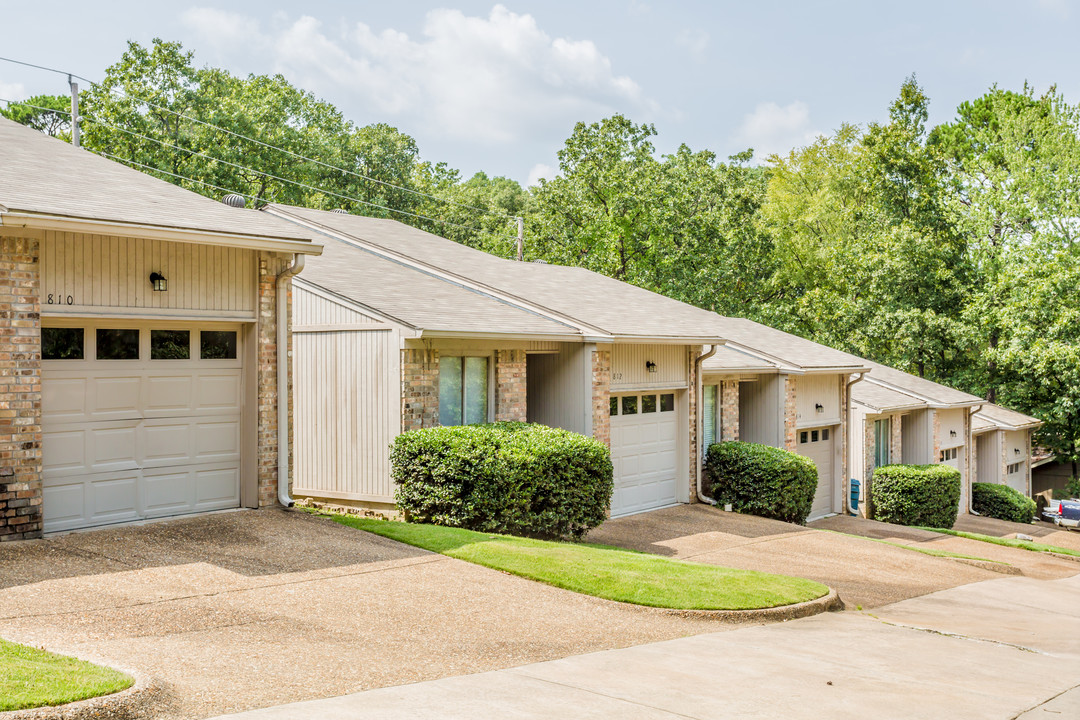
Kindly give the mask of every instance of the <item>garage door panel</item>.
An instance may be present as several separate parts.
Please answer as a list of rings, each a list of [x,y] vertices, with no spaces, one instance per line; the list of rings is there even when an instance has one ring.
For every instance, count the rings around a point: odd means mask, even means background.
[[[190,469],[149,471],[144,471],[144,505],[143,510],[146,516],[156,516],[176,514],[192,510],[195,505],[195,494]]]
[[[196,397],[197,401],[194,411],[201,413],[211,410],[228,410],[234,412],[239,411],[241,400],[241,381],[239,372],[226,374],[202,374],[199,378]]]
[[[195,380],[190,374],[181,376],[151,376],[146,378],[145,387],[146,398],[144,404],[144,408],[148,414],[167,412],[177,412],[190,413],[193,408],[193,400]]]
[[[81,429],[51,432],[43,430],[42,437],[43,447],[47,448],[48,452],[43,453],[43,477],[56,476],[87,471],[86,431]]]
[[[140,429],[141,435],[140,442],[141,452],[140,463],[145,466],[186,464],[192,460],[192,432],[191,423],[187,421],[158,421],[145,422]]]
[[[678,464],[677,439],[678,435],[677,414],[673,411],[611,416],[612,456],[615,478],[615,484],[610,511],[615,516],[670,505],[676,503],[677,487],[676,479]],[[635,406],[640,409],[644,406],[639,398]],[[625,403],[619,402],[619,409],[623,408]]]
[[[122,425],[109,424],[104,426],[94,425],[87,429],[87,448],[90,461],[87,468],[88,472],[100,472],[133,469],[138,467],[136,456],[136,423],[129,422]]]
[[[240,454],[241,430],[240,419],[235,419],[219,422],[206,422],[198,423],[195,428],[196,446],[195,457],[200,461],[239,459]]]
[[[96,478],[89,482],[87,499],[88,507],[87,517],[94,523],[113,522],[135,519],[139,516],[138,507],[138,488],[139,472],[113,474]]]
[[[82,420],[87,418],[87,404],[86,399],[87,379],[80,377],[61,377],[42,384],[42,414],[43,422],[69,422]]]
[[[797,453],[813,460],[817,469],[818,482],[808,519],[816,519],[836,512],[835,503],[836,486],[835,469],[835,443],[837,434],[834,427],[800,430],[796,447]],[[830,438],[825,441],[824,436],[827,430]]]
[[[55,484],[55,482],[43,481],[42,496],[43,519],[48,527],[58,529],[69,529],[83,526],[83,519],[86,513],[86,486],[81,479],[71,479],[65,484]]]
[[[234,466],[201,469],[195,471],[196,479],[197,496],[196,505],[197,509],[203,510],[233,507],[239,501],[238,490],[239,485],[238,468]]]
[[[90,407],[88,413],[91,419],[124,418],[141,416],[140,399],[141,378],[137,375],[124,377],[95,377],[89,379],[90,391],[87,395]]]

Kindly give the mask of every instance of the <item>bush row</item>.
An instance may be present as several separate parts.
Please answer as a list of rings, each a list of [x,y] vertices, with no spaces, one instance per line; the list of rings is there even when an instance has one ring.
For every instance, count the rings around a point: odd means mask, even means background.
[[[972,506],[975,511],[986,516],[1021,523],[1030,523],[1036,513],[1036,502],[1008,485],[976,482],[972,484]]]
[[[706,453],[706,476],[711,485],[712,497],[721,505],[730,503],[735,511],[802,524],[810,513],[818,481],[817,468],[811,459],[794,453],[762,444],[743,442],[725,442],[711,445]]]
[[[871,486],[871,506],[874,519],[899,525],[951,528],[957,519],[961,487],[961,472],[953,467],[941,464],[925,465],[886,465],[874,470]]]

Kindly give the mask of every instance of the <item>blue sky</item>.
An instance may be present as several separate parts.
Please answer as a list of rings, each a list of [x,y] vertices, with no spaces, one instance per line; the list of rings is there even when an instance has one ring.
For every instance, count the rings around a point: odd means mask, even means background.
[[[897,3],[838,2],[660,2],[653,0],[615,0],[523,2],[305,2],[41,3],[0,1],[6,32],[0,55],[62,68],[93,79],[119,58],[128,39],[148,44],[154,36],[181,41],[199,64],[223,67],[235,73],[279,73],[339,107],[355,123],[387,122],[416,137],[424,159],[447,162],[468,176],[478,170],[526,181],[555,171],[556,154],[577,120],[594,121],[617,112],[657,126],[659,151],[670,152],[682,143],[726,156],[752,146],[759,156],[804,144],[844,123],[881,121],[905,76],[915,73],[931,99],[932,123],[950,120],[958,103],[978,96],[993,84],[1018,90],[1026,80],[1042,91],[1055,83],[1071,102],[1080,101],[1078,7],[1074,0],[946,0]],[[0,97],[20,99],[30,94],[66,92],[64,78],[0,62]]]

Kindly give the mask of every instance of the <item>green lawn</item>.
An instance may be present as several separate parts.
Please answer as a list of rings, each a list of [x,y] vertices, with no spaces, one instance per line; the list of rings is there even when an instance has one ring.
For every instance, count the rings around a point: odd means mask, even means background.
[[[1032,541],[1027,541],[1011,538],[1006,538],[949,529],[927,528],[922,529],[969,539],[982,541],[998,545],[1023,549],[1036,552],[1045,552],[1080,557],[1080,552],[1071,549],[1048,545]]]
[[[685,609],[751,609],[775,607],[816,599],[829,593],[826,586],[804,579],[675,560],[611,547],[578,543],[552,542],[476,532],[454,528],[334,515],[333,521],[435,552],[562,588],[606,599],[653,607]]]
[[[5,641],[0,638],[0,711],[5,711],[56,705],[118,692],[131,686],[134,680],[121,672],[76,659]]]

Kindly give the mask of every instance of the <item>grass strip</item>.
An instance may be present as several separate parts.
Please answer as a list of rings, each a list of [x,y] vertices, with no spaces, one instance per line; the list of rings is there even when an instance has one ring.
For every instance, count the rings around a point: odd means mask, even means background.
[[[949,551],[927,548],[891,541],[879,538],[874,538],[848,533],[841,532],[824,528],[818,528],[823,531],[846,536],[880,543],[925,554],[930,556],[948,558],[969,560],[1006,565],[1011,564],[976,556],[962,554]]]
[[[1013,538],[1005,538],[957,530],[925,527],[921,529],[964,538],[981,541],[1003,546],[1023,549],[1035,552],[1052,553],[1080,557],[1080,551],[1040,543],[1032,541],[1026,541]]]
[[[0,711],[7,711],[57,705],[114,693],[131,687],[134,682],[132,678],[118,671],[73,658],[10,642],[0,639]]]
[[[554,542],[477,532],[461,529],[331,514],[335,522],[438,553],[565,589],[606,599],[658,608],[716,610],[735,610],[769,608],[812,600],[826,595],[830,590],[824,585],[805,579],[670,559],[648,554],[583,543]]]

